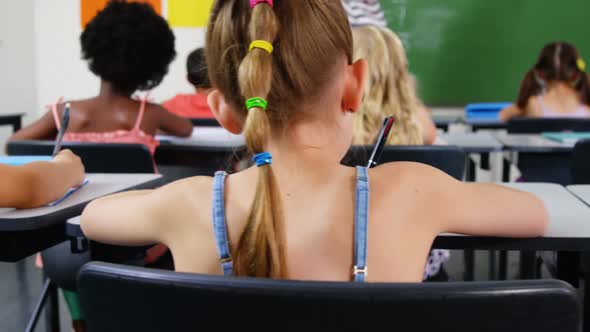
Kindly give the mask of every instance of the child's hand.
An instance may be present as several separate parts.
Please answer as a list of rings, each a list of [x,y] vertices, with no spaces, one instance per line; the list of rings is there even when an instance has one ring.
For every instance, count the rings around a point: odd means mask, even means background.
[[[77,186],[82,184],[85,178],[85,170],[80,158],[71,151],[66,149],[59,152],[58,156],[55,156],[53,162],[58,164],[65,168],[66,173],[68,178],[71,182],[72,186]]]

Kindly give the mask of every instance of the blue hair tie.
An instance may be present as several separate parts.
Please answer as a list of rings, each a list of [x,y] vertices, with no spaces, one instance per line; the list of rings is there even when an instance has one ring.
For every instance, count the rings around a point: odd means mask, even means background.
[[[268,165],[272,164],[272,155],[268,152],[265,152],[257,154],[253,157],[253,159],[255,162],[257,167],[262,167],[260,166]]]

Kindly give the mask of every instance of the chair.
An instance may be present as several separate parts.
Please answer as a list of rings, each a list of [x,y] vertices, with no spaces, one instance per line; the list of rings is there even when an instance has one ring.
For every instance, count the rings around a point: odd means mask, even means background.
[[[87,173],[155,173],[153,158],[145,145],[137,144],[86,143],[73,142],[64,142],[62,148],[71,150],[81,158]],[[6,149],[8,155],[51,155],[53,151],[54,145],[54,141],[11,141],[7,143]]]
[[[590,184],[590,140],[583,140],[576,143],[573,151],[572,166],[572,176],[573,184]]]
[[[426,164],[436,168],[459,180],[463,179],[465,173],[466,157],[465,153],[459,148],[454,146],[385,146],[379,164],[390,162],[406,161],[415,162]],[[349,166],[366,165],[373,149],[373,146],[353,146],[343,159],[342,163]]]
[[[155,160],[166,180],[167,183],[182,178],[200,175],[212,176],[216,170],[225,170],[231,173],[236,162],[240,160],[245,152],[245,147],[200,146],[192,145],[171,144],[167,142],[162,142],[155,154]]]
[[[572,156],[571,152],[555,152],[553,153],[519,153],[517,166],[521,171],[524,180],[531,182],[546,182],[557,183],[563,185],[568,185],[572,184]],[[542,119],[518,118],[511,120],[508,124],[508,132],[512,134],[539,134],[545,132],[561,132],[565,131],[578,132],[590,132],[590,119],[578,119],[564,118]]]
[[[410,284],[358,284],[343,282],[308,282],[198,275],[93,262],[81,268],[78,279],[81,301],[89,331],[179,331],[219,329],[224,331],[239,330],[278,331],[338,330],[353,331],[389,330],[478,332],[532,331],[541,332],[548,331],[572,332],[581,330],[580,305],[578,297],[572,286],[558,280],[544,280],[496,282]]]
[[[590,132],[590,119],[555,118],[516,118],[509,121],[507,128],[509,133],[514,134],[539,134],[545,132],[559,132],[563,131],[584,132]]]
[[[199,127],[199,126],[204,127],[219,127],[221,126],[218,121],[214,118],[192,118],[190,119],[194,126]]]

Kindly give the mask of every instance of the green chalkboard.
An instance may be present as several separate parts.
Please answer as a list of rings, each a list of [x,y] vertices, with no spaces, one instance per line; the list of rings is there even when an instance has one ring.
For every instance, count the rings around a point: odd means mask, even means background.
[[[575,44],[583,55],[590,58],[590,0],[381,0],[390,28],[399,34],[407,48],[411,71],[415,74],[418,80],[420,96],[430,105],[462,105],[473,102],[511,101],[515,99],[522,76],[534,63],[541,48],[550,41],[565,40]]]

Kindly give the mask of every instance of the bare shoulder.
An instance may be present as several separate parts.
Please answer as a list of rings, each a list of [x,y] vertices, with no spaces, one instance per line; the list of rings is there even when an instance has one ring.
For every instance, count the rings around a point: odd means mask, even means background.
[[[460,182],[443,172],[435,168],[425,164],[413,162],[393,162],[380,165],[370,171],[370,181],[372,197],[385,199],[384,204],[393,200],[399,201],[402,200],[415,205],[429,204],[431,200],[436,200],[442,192]]]
[[[199,214],[206,212],[209,214],[209,212],[212,200],[213,184],[213,177],[198,176],[175,181],[159,189],[155,192],[163,201],[173,202],[180,212],[185,211],[189,211],[194,215],[196,211]]]
[[[448,180],[452,180],[452,178],[445,173],[438,169],[422,163],[414,162],[390,162],[371,169],[371,178],[375,178],[376,181],[380,183],[385,182],[380,180],[389,179],[390,182],[395,181],[402,184],[407,183],[421,184],[426,183],[432,183],[433,181]]]

